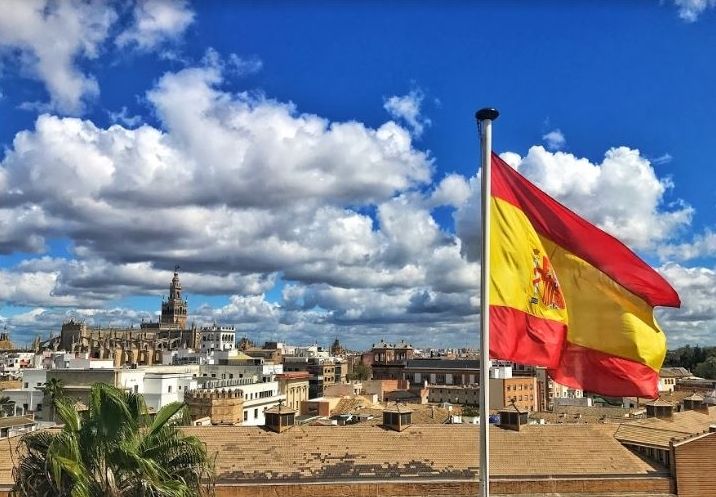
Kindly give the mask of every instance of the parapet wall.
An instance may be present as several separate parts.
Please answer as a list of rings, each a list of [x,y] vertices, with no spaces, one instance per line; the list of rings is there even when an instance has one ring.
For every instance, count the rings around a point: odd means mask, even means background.
[[[222,389],[218,390],[195,390],[184,393],[184,401],[188,408],[192,420],[208,416],[211,420],[212,424],[226,424],[231,425],[243,423],[243,405],[244,399],[242,390],[231,390]]]

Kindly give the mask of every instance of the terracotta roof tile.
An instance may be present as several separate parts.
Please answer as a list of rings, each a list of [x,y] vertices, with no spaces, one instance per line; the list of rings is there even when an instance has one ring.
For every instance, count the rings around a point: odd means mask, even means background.
[[[219,481],[304,480],[411,478],[475,478],[479,469],[479,427],[472,425],[412,425],[402,432],[396,432],[372,425],[361,424],[348,426],[300,426],[279,435],[257,427],[194,427],[184,429],[206,441],[210,453],[215,454]],[[492,427],[492,463],[494,476],[524,476],[631,475],[663,474],[665,469],[651,464],[633,454],[614,438],[615,427],[591,426],[527,426],[518,432]]]

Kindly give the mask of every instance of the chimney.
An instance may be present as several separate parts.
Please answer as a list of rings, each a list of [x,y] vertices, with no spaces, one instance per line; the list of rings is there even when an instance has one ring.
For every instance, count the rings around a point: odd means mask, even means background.
[[[280,402],[277,406],[268,409],[264,412],[265,418],[265,427],[277,433],[281,433],[289,429],[295,425],[295,417],[296,411],[284,405]]]
[[[407,428],[412,423],[412,410],[396,405],[394,408],[387,409],[383,411],[383,425],[385,428],[400,432]]]
[[[649,418],[654,417],[662,419],[668,419],[672,418],[673,414],[674,407],[672,403],[658,399],[647,403],[646,406],[647,417]]]
[[[500,427],[506,429],[517,431],[520,431],[522,426],[527,425],[529,421],[529,412],[520,410],[520,408],[514,403],[510,406],[498,411],[500,419]],[[480,420],[480,422],[489,422],[489,417],[488,420]]]
[[[703,397],[695,392],[691,395],[683,399],[683,407],[685,411],[692,410],[708,413],[708,406],[704,402],[704,397]]]

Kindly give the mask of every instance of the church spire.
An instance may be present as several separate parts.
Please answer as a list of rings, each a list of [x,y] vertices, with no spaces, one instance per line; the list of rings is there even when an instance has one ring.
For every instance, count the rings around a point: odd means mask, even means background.
[[[181,299],[181,284],[179,278],[178,271],[180,268],[180,266],[176,264],[173,277],[170,286],[170,294],[169,299],[172,300]]]
[[[178,272],[180,268],[177,264],[174,269],[174,273],[169,288],[169,298],[166,302],[162,302],[162,308],[160,324],[167,325],[181,329],[184,329],[186,325],[188,305],[186,300],[182,296],[182,288]]]

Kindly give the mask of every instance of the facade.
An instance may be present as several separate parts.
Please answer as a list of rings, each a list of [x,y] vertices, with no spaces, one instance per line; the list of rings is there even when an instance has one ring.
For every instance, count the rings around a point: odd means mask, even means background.
[[[469,385],[479,383],[479,360],[421,359],[412,359],[406,361],[404,365],[397,364],[373,365],[373,379],[404,379],[410,381],[415,386],[427,383],[429,385]]]
[[[186,392],[197,388],[197,380],[198,368],[190,366],[171,366],[173,367],[146,368],[143,380],[143,394],[147,407],[156,411],[160,409],[164,406],[172,402],[181,402],[185,400],[184,396]]]
[[[479,396],[480,389],[479,385],[430,385],[428,388],[428,401],[434,403],[440,403],[447,402],[455,404],[475,406],[479,406],[480,401]]]
[[[202,328],[200,333],[201,337],[200,342],[199,351],[203,353],[212,353],[215,351],[230,351],[236,349],[235,338],[235,330],[233,326],[219,326],[214,323],[213,326]]]
[[[363,364],[374,367],[385,365],[403,365],[409,360],[414,358],[414,349],[410,344],[403,341],[397,344],[391,344],[387,343],[383,339],[378,343],[373,345],[370,352],[364,353]]]
[[[279,386],[280,393],[285,396],[286,401],[284,405],[300,412],[301,403],[309,399],[309,380],[310,374],[307,372],[288,372],[276,375]]]
[[[42,390],[46,382],[47,372],[45,369],[26,368],[22,372],[20,388],[5,389],[1,394],[8,397],[14,404],[14,415],[21,416],[31,414],[42,416],[44,400],[44,394]]]
[[[336,368],[334,363],[330,360],[317,357],[297,357],[285,356],[283,366],[285,372],[295,372],[304,371],[309,373],[309,398],[315,398],[323,396],[325,387],[336,383]]]
[[[214,391],[239,392],[242,400],[242,412],[241,423],[247,425],[264,425],[264,411],[286,401],[286,397],[280,391],[278,381],[272,376],[265,376],[257,380],[253,378],[238,378],[221,380],[208,377],[199,378],[197,389],[190,394],[196,397],[203,391]]]
[[[490,409],[499,409],[512,406],[516,407],[522,411],[537,411],[537,383],[535,377],[514,377],[510,378],[490,378]]]
[[[515,406],[522,411],[535,411],[537,407],[536,377],[512,377],[510,378],[490,378],[490,409],[498,409]],[[438,403],[446,402],[463,405],[479,406],[480,400],[479,394],[481,386],[475,384],[471,385],[428,385],[428,401]]]

